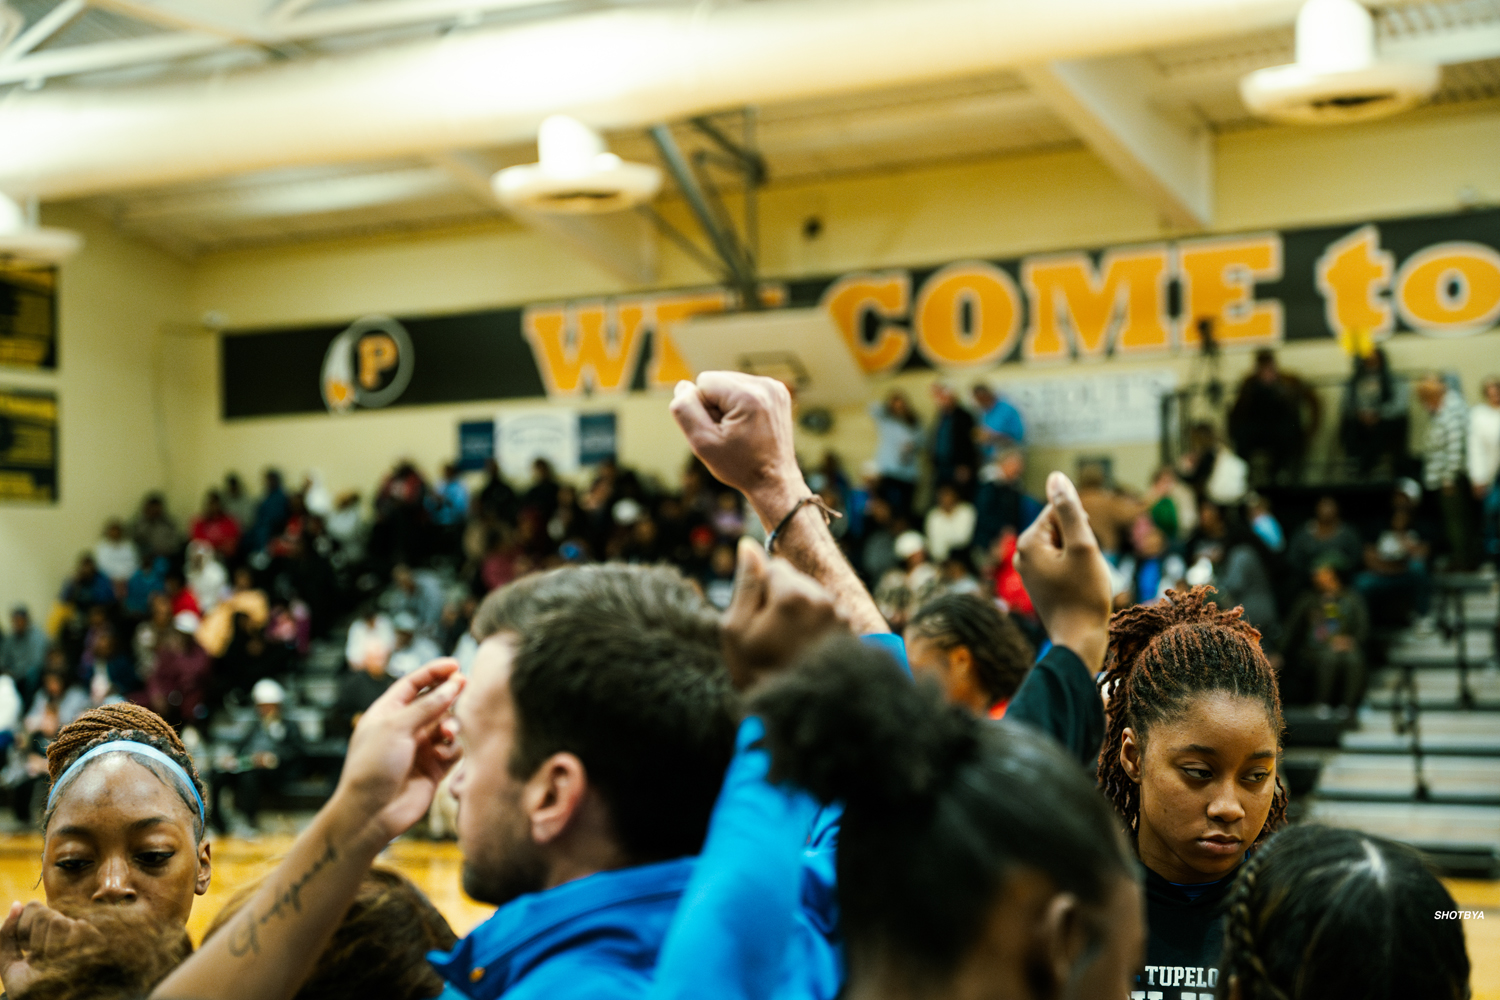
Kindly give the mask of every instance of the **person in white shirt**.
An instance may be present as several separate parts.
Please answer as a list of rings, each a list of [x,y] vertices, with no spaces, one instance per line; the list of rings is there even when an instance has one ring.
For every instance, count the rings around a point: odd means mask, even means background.
[[[93,547],[94,562],[99,571],[116,584],[126,583],[140,566],[139,555],[133,542],[126,538],[122,522],[112,518],[105,526],[103,537]]]
[[[1474,495],[1482,505],[1483,539],[1484,552],[1490,559],[1500,559],[1500,375],[1491,375],[1482,382],[1482,399],[1470,409],[1467,443],[1467,468]]]
[[[950,551],[967,549],[972,540],[977,514],[971,504],[961,501],[957,488],[950,483],[937,487],[937,504],[928,513],[925,522],[927,550],[934,562],[941,564],[946,560]]]
[[[346,643],[346,660],[351,670],[360,670],[372,639],[388,649],[395,647],[395,631],[390,618],[379,611],[378,607],[372,600],[362,610],[360,616],[350,626]]]

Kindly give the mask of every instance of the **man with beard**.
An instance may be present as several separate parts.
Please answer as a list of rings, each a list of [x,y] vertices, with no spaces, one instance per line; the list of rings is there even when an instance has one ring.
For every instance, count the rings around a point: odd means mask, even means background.
[[[528,998],[644,997],[659,948],[699,851],[734,743],[735,697],[723,662],[719,617],[679,573],[663,568],[595,564],[528,577],[489,596],[475,615],[472,632],[480,644],[467,686],[452,660],[438,660],[397,681],[365,714],[353,735],[338,789],[278,868],[232,922],[158,988],[154,996],[208,999],[291,996],[319,956],[376,854],[425,814],[437,784],[462,755],[450,786],[459,803],[458,838],[464,857],[464,890],[500,909],[448,954],[432,953],[434,965],[451,986],[445,996]],[[824,628],[835,619],[827,602],[816,611]]]

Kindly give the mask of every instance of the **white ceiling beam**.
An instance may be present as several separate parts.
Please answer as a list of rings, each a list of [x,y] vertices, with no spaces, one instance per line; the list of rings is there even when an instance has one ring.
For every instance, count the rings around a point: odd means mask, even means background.
[[[381,0],[299,14],[306,5],[292,0],[291,14],[283,18],[273,15],[258,25],[237,25],[190,14],[179,7],[143,0],[105,0],[110,6],[136,17],[164,24],[193,25],[192,29],[151,37],[77,46],[25,56],[37,43],[22,48],[24,36],[11,45],[17,56],[9,63],[0,56],[0,84],[36,81],[194,57],[243,41],[267,46],[428,23],[445,23],[498,10],[542,5],[552,0]],[[87,7],[87,0],[68,0],[57,10],[77,5],[69,20]],[[39,38],[38,42],[56,31],[62,23]]]
[[[0,55],[0,65],[15,62],[62,29],[83,13],[87,6],[87,0],[64,0],[60,4],[38,20],[32,27],[21,33]]]
[[[92,0],[98,5],[139,21],[174,30],[198,31],[219,36],[233,42],[260,42],[264,33],[257,24],[249,22],[236,23],[205,15],[200,11],[192,11],[165,0]]]
[[[1020,76],[1087,145],[1133,188],[1146,197],[1172,225],[1193,229],[1209,226],[1213,212],[1213,140],[1207,129],[1192,128],[1163,114],[1153,103],[1153,95],[1160,82],[1160,73],[1146,57],[1132,55],[1084,60],[1062,60],[1022,67]]]
[[[209,53],[226,47],[225,39],[217,35],[195,32],[173,32],[160,35],[68,47],[36,53],[8,62],[0,60],[0,85],[111,70],[152,63],[168,62]]]

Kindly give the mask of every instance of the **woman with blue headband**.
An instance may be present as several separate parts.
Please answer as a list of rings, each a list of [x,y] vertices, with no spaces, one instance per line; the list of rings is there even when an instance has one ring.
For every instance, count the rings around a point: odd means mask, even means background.
[[[210,846],[205,837],[204,788],[192,760],[174,730],[153,711],[123,702],[92,709],[61,730],[46,751],[51,784],[43,824],[43,882],[47,903],[13,904],[0,927],[0,976],[10,997],[22,996],[35,973],[32,965],[89,937],[81,921],[64,915],[100,905],[129,906],[159,926],[185,926],[195,897],[208,891],[211,867]]]

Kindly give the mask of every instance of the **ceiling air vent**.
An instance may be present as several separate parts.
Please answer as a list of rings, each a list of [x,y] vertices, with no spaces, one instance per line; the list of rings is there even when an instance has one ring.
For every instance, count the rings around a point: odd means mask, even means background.
[[[1442,71],[1437,65],[1379,60],[1376,55],[1374,21],[1368,10],[1355,0],[1309,0],[1301,7],[1296,24],[1296,63],[1252,72],[1240,80],[1240,93],[1249,111],[1268,119],[1292,123],[1337,123],[1375,119],[1410,108],[1436,92]]]

